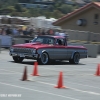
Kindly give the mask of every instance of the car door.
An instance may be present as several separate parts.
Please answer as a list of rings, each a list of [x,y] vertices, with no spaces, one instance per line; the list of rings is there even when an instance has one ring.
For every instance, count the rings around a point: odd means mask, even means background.
[[[62,38],[60,39],[56,39],[56,41],[53,52],[54,59],[66,59],[67,54],[67,50],[65,45],[64,44],[65,40]],[[62,44],[59,44],[58,41],[61,40],[62,42]]]

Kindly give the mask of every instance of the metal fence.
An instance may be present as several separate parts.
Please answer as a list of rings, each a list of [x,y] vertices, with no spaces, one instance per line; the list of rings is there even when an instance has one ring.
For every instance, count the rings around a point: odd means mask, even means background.
[[[66,30],[66,31],[69,35],[69,41],[72,42],[76,42],[89,43],[96,44],[100,44],[100,33],[95,33],[87,31],[83,31],[73,30]]]

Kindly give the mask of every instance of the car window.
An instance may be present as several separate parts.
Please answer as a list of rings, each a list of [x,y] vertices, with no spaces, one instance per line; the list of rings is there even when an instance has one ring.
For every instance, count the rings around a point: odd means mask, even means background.
[[[43,38],[38,38],[34,41],[36,42],[40,42],[43,43]]]
[[[60,39],[56,39],[56,44],[59,45],[63,45],[64,47],[65,43],[65,39],[61,38]]]
[[[48,42],[50,44],[54,44],[54,43],[53,39],[49,39]]]
[[[54,44],[54,38],[46,37],[37,37],[36,40],[35,38],[33,42],[40,42],[44,44]]]

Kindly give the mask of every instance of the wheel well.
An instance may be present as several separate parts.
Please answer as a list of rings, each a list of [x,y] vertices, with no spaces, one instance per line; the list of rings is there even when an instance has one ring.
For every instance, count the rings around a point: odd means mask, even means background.
[[[49,54],[45,51],[41,52],[44,53],[46,53],[48,56],[49,58]]]
[[[71,57],[72,60],[73,58],[76,53],[79,54],[80,57],[80,53],[78,52],[74,52]]]

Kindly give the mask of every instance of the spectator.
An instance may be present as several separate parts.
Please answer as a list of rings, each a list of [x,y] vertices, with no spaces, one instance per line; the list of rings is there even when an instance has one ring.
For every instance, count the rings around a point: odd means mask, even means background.
[[[40,28],[38,29],[37,30],[37,35],[42,35],[41,28]]]
[[[58,36],[60,32],[60,30],[56,30],[54,34],[54,35]]]
[[[45,35],[45,31],[43,29],[41,34],[44,35]]]
[[[2,28],[1,33],[2,35],[6,35],[6,32],[4,28]]]
[[[2,35],[2,29],[0,29],[0,35]]]
[[[12,34],[15,35],[19,35],[19,33],[17,29],[15,28],[12,29]]]
[[[51,28],[49,31],[49,35],[54,35],[54,32]]]
[[[31,37],[32,36],[34,31],[31,27],[31,30],[30,28],[28,33]]]
[[[23,31],[21,27],[19,27],[18,30],[19,35],[23,35]]]
[[[23,29],[23,35],[28,35],[28,31],[27,27],[24,31]]]
[[[12,31],[9,26],[6,30],[6,34],[9,35],[13,34],[12,33]]]

